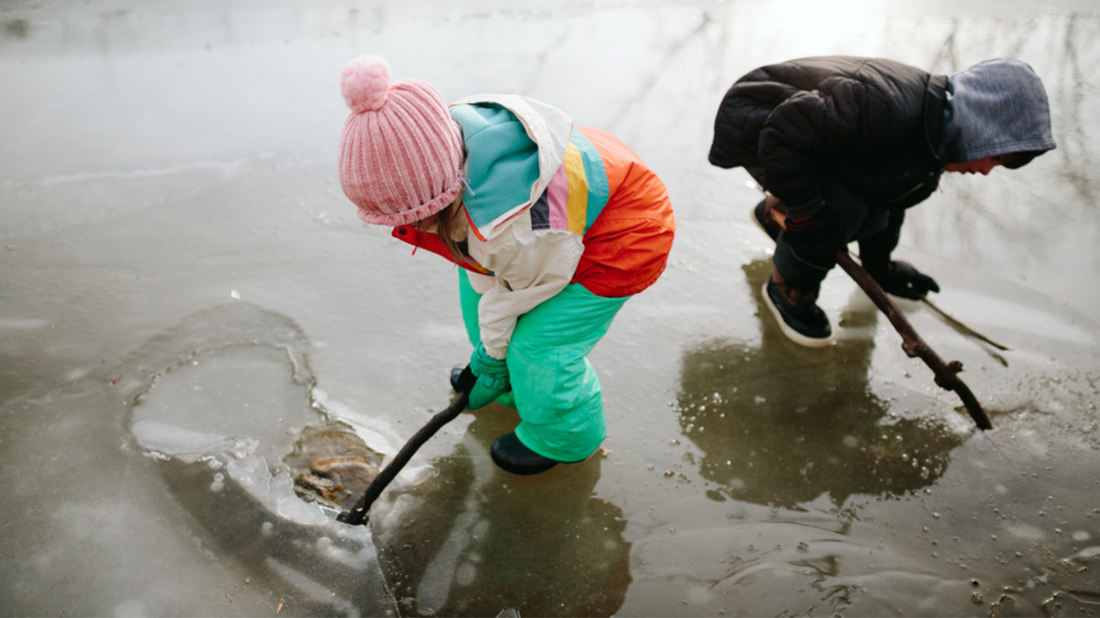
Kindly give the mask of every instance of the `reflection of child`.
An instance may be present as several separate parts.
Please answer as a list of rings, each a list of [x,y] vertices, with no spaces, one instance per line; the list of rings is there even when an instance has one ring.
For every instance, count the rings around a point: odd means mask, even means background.
[[[553,107],[516,95],[471,96],[448,107],[432,85],[411,79],[391,83],[388,64],[378,56],[364,56],[349,63],[343,72],[342,91],[350,110],[340,142],[339,167],[342,188],[367,223],[395,226],[394,237],[439,254],[465,268],[459,270],[460,299],[467,332],[475,348],[468,366],[451,380],[457,389],[470,389],[470,410],[496,401],[517,407],[521,421],[515,431],[496,439],[491,450],[493,460],[503,469],[519,474],[536,474],[562,462],[581,462],[596,450],[606,434],[600,383],[587,357],[626,300],[654,283],[664,270],[674,233],[673,212],[663,183],[615,137],[594,129],[574,128],[571,118]]]
[[[864,267],[888,292],[914,300],[939,289],[935,281],[904,262],[890,260],[907,209],[932,195],[944,171],[987,174],[998,165],[1015,170],[1054,146],[1047,95],[1037,74],[1022,61],[1004,58],[987,61],[950,76],[933,74],[892,60],[833,56],[801,59],[757,68],[739,79],[726,93],[717,114],[709,162],[722,168],[744,167],[770,195],[755,208],[754,219],[777,241],[773,275],[766,285],[764,298],[786,336],[806,346],[829,345],[832,333],[828,319],[816,304],[820,283],[835,263],[836,251],[858,239]]]

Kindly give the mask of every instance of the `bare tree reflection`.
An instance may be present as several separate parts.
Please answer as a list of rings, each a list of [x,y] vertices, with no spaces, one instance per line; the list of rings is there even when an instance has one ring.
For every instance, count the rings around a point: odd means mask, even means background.
[[[1026,18],[954,18],[928,68],[937,73],[952,73],[981,58],[1012,55],[1032,64],[1042,77],[1050,98],[1057,148],[1046,159],[1019,172],[994,174],[988,179],[946,177],[943,187],[945,196],[922,207],[906,228],[918,244],[933,250],[946,242],[956,246],[953,252],[980,257],[990,250],[991,240],[1014,247],[1014,251],[995,262],[1005,267],[1004,259],[1033,260],[1048,253],[1076,229],[1086,229],[1096,222],[1095,203],[1099,178],[1096,173],[1095,121],[1098,104],[1096,85],[1100,79],[1100,17],[1091,14],[1073,13],[1038,15]],[[1049,217],[1050,204],[1059,204],[1057,217]]]
[[[5,21],[2,28],[0,28],[0,32],[9,37],[15,39],[25,39],[30,31],[29,22],[24,19],[12,19],[14,20]]]
[[[1060,144],[1065,163],[1062,172],[1067,182],[1076,189],[1078,198],[1091,202],[1096,200],[1095,141],[1089,138],[1088,132],[1095,127],[1096,90],[1098,63],[1100,52],[1100,20],[1097,16],[1074,13],[1067,17],[1060,45],[1051,47],[1059,51],[1056,64],[1057,70],[1052,88],[1053,101],[1063,118],[1058,127]]]
[[[853,494],[897,496],[932,484],[947,468],[950,452],[961,438],[933,422],[890,418],[889,404],[874,393],[867,382],[873,338],[852,339],[823,350],[808,350],[788,342],[771,321],[763,319],[763,342],[757,347],[736,343],[722,343],[689,351],[684,358],[679,403],[681,431],[702,451],[696,461],[703,476],[722,485],[729,497],[750,502],[792,508],[826,494],[838,506]],[[742,266],[749,284],[759,303],[760,288],[771,269],[770,260],[761,259]],[[873,310],[847,310],[840,321],[846,328],[873,327],[877,318]]]
[[[404,613],[416,615],[494,616],[511,609],[523,616],[610,616],[621,607],[631,580],[629,566],[630,544],[622,539],[626,523],[620,508],[591,495],[600,474],[601,460],[598,456],[580,465],[562,466],[532,477],[520,477],[497,470],[487,454],[492,440],[513,428],[518,421],[516,414],[495,406],[480,412],[448,464],[437,467],[436,476],[421,483],[373,516],[371,524],[382,569]]]

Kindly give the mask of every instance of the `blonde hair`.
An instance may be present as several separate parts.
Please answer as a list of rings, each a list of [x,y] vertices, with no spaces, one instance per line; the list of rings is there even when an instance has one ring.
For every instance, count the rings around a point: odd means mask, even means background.
[[[461,215],[462,193],[453,202],[441,211],[435,223],[436,232],[450,251],[456,262],[461,262],[468,256],[465,234],[459,235],[459,227],[465,223],[464,219]]]

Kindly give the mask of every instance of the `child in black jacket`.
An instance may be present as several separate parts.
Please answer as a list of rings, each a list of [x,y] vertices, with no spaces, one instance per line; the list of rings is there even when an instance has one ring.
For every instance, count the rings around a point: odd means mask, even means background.
[[[800,59],[762,67],[743,76],[728,90],[718,109],[709,161],[722,168],[744,167],[769,195],[754,209],[754,219],[776,240],[775,269],[763,295],[784,333],[799,344],[815,347],[831,344],[833,329],[816,303],[821,281],[835,264],[836,251],[857,240],[864,266],[887,292],[914,300],[939,289],[935,281],[904,262],[891,260],[906,209],[930,197],[944,171],[987,174],[998,164],[1014,170],[1054,147],[1047,96],[1039,78],[1027,64],[1013,59],[992,59],[950,76],[932,74],[898,62],[884,59],[835,56]]]

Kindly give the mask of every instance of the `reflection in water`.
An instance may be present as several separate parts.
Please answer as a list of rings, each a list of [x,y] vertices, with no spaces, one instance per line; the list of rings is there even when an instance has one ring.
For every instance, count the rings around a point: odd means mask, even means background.
[[[872,392],[867,376],[874,343],[871,337],[844,340],[834,347],[810,351],[787,341],[766,315],[760,347],[732,343],[694,349],[684,357],[679,406],[682,433],[703,451],[697,462],[703,476],[721,484],[730,497],[759,504],[792,507],[826,494],[839,506],[852,494],[897,495],[932,484],[946,470],[950,452],[961,440],[945,427],[927,421],[890,418],[889,403]],[[759,259],[742,267],[759,304],[760,289],[771,268],[770,260]],[[840,322],[846,328],[874,325],[876,314],[871,310],[846,310]]]
[[[381,568],[404,613],[495,616],[506,610],[514,610],[522,616],[604,616],[614,614],[622,605],[631,578],[629,564],[631,544],[622,539],[626,522],[619,507],[592,496],[602,466],[599,455],[580,465],[560,466],[534,477],[517,477],[494,468],[487,453],[492,440],[515,427],[517,415],[495,406],[478,414],[448,465],[436,466],[437,476],[420,483],[390,505],[376,504],[371,522]]]

